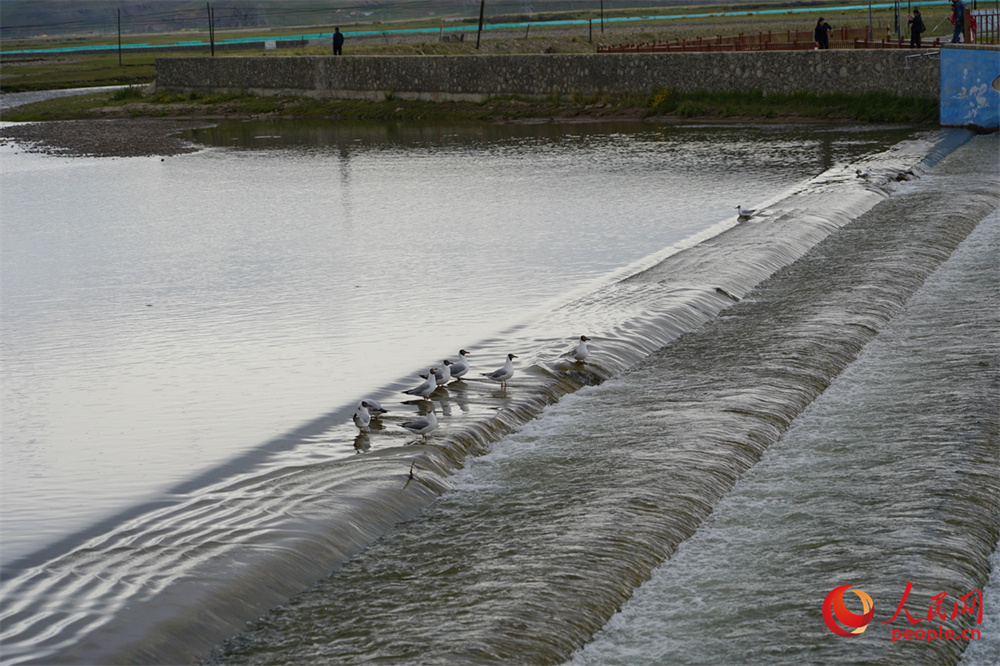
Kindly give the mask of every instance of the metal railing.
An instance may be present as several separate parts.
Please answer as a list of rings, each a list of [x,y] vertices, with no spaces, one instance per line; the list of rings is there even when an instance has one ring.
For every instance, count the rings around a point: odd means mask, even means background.
[[[611,45],[598,44],[597,53],[644,53],[791,50],[811,50],[817,48],[811,30],[778,32],[771,31],[754,34],[741,34],[729,36],[701,37],[663,42],[648,42]],[[886,49],[909,48],[909,37],[892,38],[889,28],[885,27],[885,37],[880,39],[868,39],[868,27],[852,28],[836,28],[831,32],[829,44],[831,49]],[[971,12],[976,18],[977,28],[973,42],[979,44],[1000,44],[1000,11],[992,10]],[[950,36],[922,40],[922,48],[939,48],[942,42],[950,42]]]

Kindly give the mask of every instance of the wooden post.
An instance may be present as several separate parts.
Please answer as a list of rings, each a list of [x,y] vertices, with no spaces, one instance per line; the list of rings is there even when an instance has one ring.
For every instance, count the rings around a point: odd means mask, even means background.
[[[603,35],[604,31],[604,19],[603,4],[603,0],[601,0],[600,5],[600,14],[601,32]]]
[[[120,7],[117,11],[118,31],[118,45],[119,65],[121,68],[122,64],[122,55],[121,32],[121,26]]]

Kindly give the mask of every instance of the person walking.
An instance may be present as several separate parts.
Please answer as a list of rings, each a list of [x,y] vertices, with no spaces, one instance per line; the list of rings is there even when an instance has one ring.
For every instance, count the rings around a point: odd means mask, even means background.
[[[967,12],[965,3],[961,0],[951,0],[953,11],[952,20],[954,28],[953,35],[951,43],[959,43],[963,40],[959,37],[964,34],[965,18]]]
[[[334,55],[342,55],[342,48],[344,41],[344,35],[340,32],[339,27],[336,27],[333,36],[333,51]]]
[[[832,32],[832,28],[821,16],[818,20],[814,33],[814,40],[817,44],[819,49],[829,49],[829,33]]]
[[[912,16],[908,15],[908,23],[910,27],[910,48],[921,48],[921,34],[925,31],[925,27],[919,9],[914,9],[914,13]]]

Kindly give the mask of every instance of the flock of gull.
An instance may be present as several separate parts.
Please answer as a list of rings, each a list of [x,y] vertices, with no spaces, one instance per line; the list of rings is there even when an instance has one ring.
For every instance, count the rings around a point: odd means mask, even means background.
[[[427,375],[419,375],[425,380],[420,384],[402,393],[427,400],[440,387],[452,381],[460,381],[471,370],[467,357],[471,353],[462,348],[457,361],[445,359],[440,367],[431,367]],[[377,400],[366,399],[359,402],[352,419],[362,433],[367,433],[373,419],[378,419],[387,412]],[[433,405],[427,414],[400,424],[403,428],[414,434],[425,437],[439,426]],[[479,374],[488,380],[499,383],[502,388],[506,388],[507,382],[514,374],[513,360],[518,357],[514,354],[508,354],[503,366],[492,372]],[[587,343],[590,339],[584,334],[569,355],[579,362],[583,363],[589,354]],[[746,209],[739,205],[736,208],[738,222],[748,221],[757,214],[757,209]],[[870,180],[871,174],[856,168],[855,177],[865,181]]]
[[[471,353],[461,348],[456,361],[445,359],[440,367],[432,367],[426,375],[419,375],[425,380],[420,384],[402,393],[427,400],[440,387],[452,381],[460,381],[471,370],[467,357]],[[352,419],[362,433],[368,432],[373,419],[378,419],[387,412],[377,400],[366,399],[359,402]],[[432,408],[426,415],[401,423],[403,428],[416,435],[425,437],[439,426],[435,408]],[[508,354],[503,366],[492,372],[479,374],[488,380],[499,383],[502,388],[506,388],[507,383],[514,375],[513,359],[518,358],[515,354]],[[578,362],[584,362],[589,354],[587,343],[590,339],[583,334],[570,354]],[[746,221],[752,218],[757,211],[736,206],[738,221]],[[858,177],[867,179],[868,174],[862,174],[858,169]]]
[[[440,367],[432,367],[426,375],[420,375],[424,380],[421,384],[401,392],[426,400],[440,387],[454,381],[461,381],[470,370],[470,364],[466,357],[472,355],[466,349],[460,349],[457,361],[445,359]],[[373,419],[378,419],[388,411],[378,401],[369,398],[359,402],[352,419],[361,432],[367,432]],[[425,437],[439,426],[434,407],[426,415],[401,423],[402,427],[413,434]],[[519,357],[512,353],[507,355],[504,365],[493,372],[479,374],[490,381],[498,383],[504,390],[514,374],[513,360]],[[570,354],[578,362],[584,362],[590,353],[587,343],[591,339],[583,334]]]

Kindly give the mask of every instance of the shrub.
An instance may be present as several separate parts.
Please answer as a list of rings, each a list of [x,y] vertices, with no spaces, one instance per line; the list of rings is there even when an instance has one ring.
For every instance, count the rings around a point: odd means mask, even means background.
[[[142,89],[138,86],[127,86],[114,91],[111,98],[114,101],[124,101],[142,98]]]

